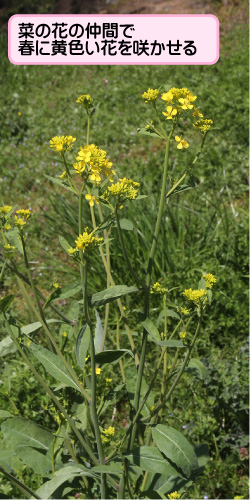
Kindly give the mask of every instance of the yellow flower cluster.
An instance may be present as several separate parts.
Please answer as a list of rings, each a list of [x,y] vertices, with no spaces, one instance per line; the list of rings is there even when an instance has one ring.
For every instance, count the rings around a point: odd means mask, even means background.
[[[31,211],[28,209],[20,209],[15,212],[15,225],[21,228],[24,226],[31,215]]]
[[[188,300],[192,301],[197,305],[201,303],[206,296],[207,294],[206,290],[202,289],[198,290],[193,290],[190,288],[191,289],[186,289],[183,293],[183,294]]]
[[[211,289],[216,282],[217,281],[214,275],[210,273],[207,273],[202,276],[205,280],[206,288],[207,288]]]
[[[0,214],[8,214],[12,208],[12,206],[6,206],[8,205],[1,207],[0,208]]]
[[[16,247],[9,244],[5,244],[7,245],[4,245],[4,247],[7,252],[11,252],[11,251],[15,250]]]
[[[156,282],[151,288],[150,293],[153,293],[164,294],[168,292],[168,289],[163,287],[163,285],[162,285],[158,282]]]
[[[60,154],[61,154],[65,152],[71,150],[72,146],[73,148],[73,143],[75,142],[76,138],[74,138],[71,136],[54,136],[50,142],[50,147]]]
[[[134,200],[137,196],[140,185],[139,183],[132,180],[130,179],[124,178],[118,180],[120,181],[116,183],[109,187],[108,186],[108,190],[111,194],[115,196],[119,196],[124,201],[125,199],[129,199]]]
[[[102,432],[101,437],[102,443],[105,443],[109,441],[112,436],[114,436],[115,432],[115,428],[111,426],[109,426],[108,429],[104,429]]]
[[[142,97],[145,101],[145,103],[151,102],[155,102],[159,94],[159,91],[157,89],[153,89],[149,88],[147,91],[142,94]]]
[[[92,106],[93,100],[90,95],[86,94],[88,95],[82,95],[77,98],[76,102],[81,104],[85,107],[89,107]]]
[[[199,129],[203,134],[207,133],[210,129],[213,123],[214,122],[210,119],[203,119],[199,120],[195,123],[192,125],[197,129]]]
[[[203,115],[193,104],[197,97],[192,94],[187,88],[172,88],[167,92],[162,94],[161,99],[167,103],[166,109],[165,113],[163,110],[162,114],[168,119],[173,119],[182,112],[183,109],[185,111],[193,109],[193,117],[203,117]]]
[[[100,375],[101,373],[101,368],[99,367],[98,366],[95,370],[96,375]]]
[[[181,313],[185,315],[189,314],[190,310],[186,308],[181,307],[180,309]]]
[[[179,335],[181,339],[184,339],[186,336],[186,331],[184,331],[179,334]]]
[[[104,179],[109,178],[110,181],[113,182],[113,177],[115,173],[113,169],[111,168],[113,164],[106,157],[107,153],[103,150],[98,148],[93,144],[85,146],[84,148],[81,147],[76,158],[79,161],[73,165],[76,173],[82,174],[86,170],[89,175],[89,179],[94,183],[100,183],[103,177]]]
[[[170,494],[168,494],[169,499],[178,499],[182,496],[176,491],[175,491]]]
[[[88,233],[87,229],[87,227],[83,233],[84,234],[80,234],[76,241],[75,239],[76,245],[76,250],[82,250],[83,252],[88,251],[98,245],[103,241],[103,238],[99,238],[94,236],[92,233]],[[70,249],[69,248],[69,253],[74,253],[74,251],[70,251]]]
[[[187,148],[189,147],[189,143],[184,139],[182,139],[182,134],[179,138],[179,136],[175,136],[175,139],[178,143],[177,147],[178,149]]]

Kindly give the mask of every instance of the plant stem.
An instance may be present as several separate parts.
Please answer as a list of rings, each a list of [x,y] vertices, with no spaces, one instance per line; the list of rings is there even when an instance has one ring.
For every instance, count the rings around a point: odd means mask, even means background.
[[[78,378],[74,371],[65,358],[62,353],[54,339],[48,327],[44,313],[43,309],[41,307],[39,299],[34,284],[29,265],[26,249],[24,238],[22,233],[20,234],[23,248],[25,264],[31,286],[35,299],[38,311],[34,307],[30,300],[30,304],[34,312],[41,323],[49,339],[55,350],[71,375],[84,397],[90,402],[90,397],[78,379]]]
[[[122,303],[120,299],[117,299],[117,303],[122,317],[124,322],[124,326],[126,330],[129,340],[131,347],[131,349],[135,357],[135,361],[137,366],[139,365],[139,359],[131,333],[127,323],[127,321],[123,308]],[[99,250],[106,272],[112,286],[116,286],[112,276],[105,257],[103,250],[101,246],[99,246]],[[96,225],[95,216],[94,214],[93,207],[91,207],[91,211],[92,221],[94,229],[96,229]]]
[[[132,266],[129,258],[127,253],[123,238],[123,236],[120,224],[117,208],[116,207],[115,214],[118,232],[119,237],[123,255],[125,260],[132,275],[135,280],[138,284],[140,286],[142,286],[142,283],[140,279],[137,275]]]
[[[41,497],[39,496],[28,487],[25,485],[14,476],[7,471],[1,465],[0,468],[0,472],[1,472],[20,490],[22,494],[28,494],[29,498],[41,499]]]

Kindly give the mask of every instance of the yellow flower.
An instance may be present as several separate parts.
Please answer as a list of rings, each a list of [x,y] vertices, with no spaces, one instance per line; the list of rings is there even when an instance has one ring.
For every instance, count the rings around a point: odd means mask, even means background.
[[[17,114],[19,116],[21,116],[22,114],[19,110]]]
[[[235,495],[234,500],[243,500],[244,498],[244,496],[236,496]]]
[[[181,339],[184,339],[186,336],[186,331],[184,331],[179,334],[179,335]]]
[[[142,94],[142,97],[145,101],[145,103],[151,102],[155,102],[159,94],[159,91],[157,89],[153,89],[149,88],[147,91]]]
[[[72,255],[76,253],[78,250],[77,248],[69,247],[67,250],[68,253]]]
[[[62,174],[58,176],[59,178],[64,179],[68,177],[66,170],[65,172],[64,170]]]
[[[181,105],[181,108],[185,110],[190,109],[191,109],[195,106],[194,105],[190,103],[195,100],[198,97],[191,95],[193,94],[189,94],[186,98],[179,98],[178,100]]]
[[[176,491],[175,491],[170,494],[168,494],[169,499],[178,499],[182,496]]]
[[[189,147],[189,143],[184,139],[182,139],[182,134],[179,138],[179,136],[175,136],[175,139],[178,143],[177,147],[178,149],[187,148]]]
[[[11,229],[11,225],[7,223],[3,226],[6,231],[7,231]]]
[[[167,106],[166,109],[167,112],[162,112],[162,114],[166,116],[166,119],[173,119],[177,114],[177,108],[173,108],[172,106]]]
[[[193,125],[196,129],[200,130],[203,134],[207,133],[210,129],[213,123],[214,122],[210,119],[203,119],[199,120],[195,123]]]
[[[112,378],[105,378],[105,381],[107,386],[111,384],[112,382]]]
[[[97,196],[95,196],[90,193],[91,194],[86,194],[85,197],[86,200],[90,202],[89,203],[90,206],[94,206],[94,203],[98,204],[97,205],[99,204],[99,200],[95,197]]]
[[[0,207],[0,214],[5,213],[3,214],[8,214],[12,208],[12,206],[2,206],[4,207]]]
[[[206,273],[208,274],[204,274],[202,277],[205,279],[206,287],[207,288],[211,289],[216,282],[217,281],[214,275],[210,273]]]
[[[161,99],[167,101],[167,102],[171,102],[172,101],[174,97],[174,93],[170,90],[166,93],[163,93],[161,97]]]
[[[194,106],[194,108],[193,117],[197,117],[197,116],[201,118],[203,118],[203,114]]]
[[[126,199],[130,199],[134,200],[137,196],[140,185],[139,183],[132,180],[130,179],[124,178],[118,180],[120,181],[116,183],[109,187],[108,186],[108,191],[114,196],[119,196],[120,200],[125,201]]]
[[[197,290],[193,290],[190,288],[191,289],[186,289],[183,293],[183,294],[188,300],[192,301],[197,305],[201,303],[206,296],[207,295],[207,291],[203,289]]]
[[[26,220],[23,219],[18,217],[18,216],[15,215],[15,225],[18,226],[22,227],[26,224]]]
[[[95,370],[96,375],[100,375],[101,373],[101,368],[97,367]]]
[[[76,245],[76,249],[79,249],[83,251],[84,252],[92,247],[92,248],[100,244],[103,240],[103,238],[94,237],[92,233],[88,233],[86,229],[81,236],[80,234],[76,241],[75,239]]]
[[[163,287],[163,285],[162,285],[158,282],[156,282],[151,288],[150,293],[155,293],[164,294],[168,292],[168,289]]]
[[[167,92],[162,94],[161,99],[166,101],[169,102],[175,101],[177,105],[181,107],[186,104],[187,104],[196,100],[197,96],[193,96],[193,94],[186,88],[177,88],[173,87]],[[182,99],[187,100],[183,103],[178,100]]]
[[[115,173],[112,167],[113,163],[106,158],[107,152],[103,150],[98,148],[93,144],[85,146],[84,148],[81,147],[76,158],[79,161],[73,165],[77,173],[81,173],[87,168],[90,180],[97,183],[101,182],[103,176],[104,179],[109,178],[110,181],[113,182],[113,177]]]
[[[63,332],[62,335],[62,336],[66,338],[68,336],[67,332]]]
[[[31,215],[31,211],[28,209],[20,209],[16,211],[15,214],[24,216],[27,220]]]
[[[185,315],[189,314],[190,310],[186,308],[181,307],[181,313]]]
[[[9,251],[14,250],[15,250],[16,247],[9,244],[5,244],[7,245],[4,245],[5,250]]]
[[[50,141],[50,147],[60,154],[61,154],[64,152],[71,150],[72,146],[73,148],[73,143],[75,142],[76,138],[74,138],[71,136],[54,136]]]
[[[82,95],[77,98],[76,102],[82,104],[85,108],[90,107],[92,107],[93,103],[93,100],[90,95],[86,94],[88,95]]]

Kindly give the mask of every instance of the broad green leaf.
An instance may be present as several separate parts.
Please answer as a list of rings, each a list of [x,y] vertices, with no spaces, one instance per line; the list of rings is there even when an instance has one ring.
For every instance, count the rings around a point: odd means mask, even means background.
[[[183,348],[187,347],[181,341],[177,340],[165,340],[167,341],[162,341],[158,342],[158,345],[163,346],[165,346],[171,348],[171,347],[176,348]]]
[[[113,465],[102,465],[96,466],[90,469],[95,473],[101,473],[118,474],[122,474],[123,472],[122,463],[121,465],[115,464],[111,464]]]
[[[15,450],[13,446],[13,449],[3,450],[0,451],[0,466],[1,466],[11,471],[12,471],[12,468],[10,464],[10,460],[11,460],[14,455],[15,457]]]
[[[14,447],[12,448],[16,449],[21,446],[27,446],[43,450],[47,452],[50,446],[53,439],[53,434],[48,431],[41,426],[30,420],[20,417],[14,417],[7,420],[1,425],[1,430],[4,436],[4,440],[7,444],[9,448]]]
[[[175,318],[179,320],[180,320],[180,316],[174,311],[170,309],[167,309],[167,316],[170,317]]]
[[[30,348],[35,357],[41,362],[48,373],[53,376],[56,380],[81,392],[79,388],[72,377],[62,361],[59,356],[53,353],[47,349],[33,342],[30,344]]]
[[[161,452],[165,454],[167,458],[173,462],[176,466],[182,470],[186,477],[189,477],[198,467],[198,460],[193,448],[184,436],[180,432],[173,428],[165,425],[160,424],[153,428],[152,431],[153,438],[157,446]]]
[[[28,335],[36,331],[43,326],[41,322],[35,322],[21,327],[21,332],[26,335]],[[51,323],[62,323],[62,320],[56,319],[50,319],[46,320],[46,323],[50,324]]]
[[[141,128],[143,129],[138,128],[137,130],[137,134],[138,133],[142,135],[157,137],[157,138],[162,139],[162,137],[158,135],[158,134],[154,132],[149,129]]]
[[[5,295],[7,296],[3,296],[0,300],[0,312],[2,312],[6,311],[14,299],[14,295]]]
[[[153,341],[157,343],[161,341],[161,337],[159,332],[157,328],[154,324],[151,319],[147,318],[145,320],[141,321],[142,324],[145,329],[150,336]]]
[[[4,410],[0,410],[0,419],[4,419],[12,417],[11,413],[8,413],[10,412]]]
[[[121,359],[125,354],[129,354],[130,356],[134,357],[132,352],[126,349],[122,349],[118,350],[119,349],[115,350],[106,350],[102,352],[99,352],[95,357],[96,363],[97,363],[101,365],[107,363],[114,363]]]
[[[56,296],[53,294],[49,303],[52,303],[58,300],[69,298],[75,295],[82,289],[81,284],[79,281],[77,281],[72,284],[68,285],[67,285],[61,288],[56,290],[57,291],[58,290],[58,295]]]
[[[134,449],[129,453],[124,455],[130,462],[141,467],[145,471],[162,474],[168,477],[179,474],[176,470],[167,460],[156,447],[150,446],[142,446]]]
[[[76,343],[76,355],[79,366],[83,369],[84,369],[85,364],[85,360],[89,346],[90,340],[90,329],[88,325],[84,325],[81,329],[78,335]]]
[[[204,278],[201,278],[199,282],[198,287],[199,290],[202,289],[206,290],[206,283]]]
[[[138,288],[137,288],[133,286],[129,287],[125,285],[117,285],[108,288],[100,292],[94,294],[91,298],[91,305],[94,306],[98,306],[111,302],[124,295],[136,292],[138,291]]]
[[[6,336],[0,343],[0,357],[16,352],[17,348],[11,338],[12,337]]]
[[[193,374],[197,375],[203,379],[207,379],[209,378],[209,374],[206,368],[201,361],[193,358],[189,361],[188,367],[185,370],[185,372],[189,372]]]
[[[94,341],[95,353],[99,353],[101,350],[103,341],[104,333],[102,325],[101,319],[97,310],[95,308],[96,324],[95,328]]]
[[[50,480],[43,484],[36,492],[41,498],[47,499],[51,498],[51,497],[58,487],[62,485],[65,482],[75,477],[84,475],[91,476],[91,472],[83,466],[79,465],[80,464],[75,465],[71,464],[73,465],[68,465],[56,471],[54,477]]]
[[[43,175],[50,180],[53,183],[57,184],[66,189],[74,193],[76,192],[67,184],[67,182],[61,179],[57,178],[55,178],[46,174]]]
[[[72,247],[71,246],[64,237],[60,236],[59,235],[59,240],[60,244],[62,247],[66,252],[67,253],[68,253],[68,249]]]
[[[132,221],[129,220],[125,218],[123,218],[119,220],[121,229],[130,231],[133,230],[134,227]]]
[[[209,448],[208,444],[200,444],[195,446],[195,451],[198,461],[199,468],[201,468],[205,467],[208,462],[210,458],[209,452]]]
[[[46,454],[45,454],[39,450],[33,448],[28,446],[17,446],[16,449],[16,454],[28,467],[32,468],[36,474],[38,470],[40,474],[46,474],[50,472],[52,468],[52,456],[51,449],[48,450]]]
[[[5,236],[6,236],[10,244],[11,245],[16,247],[19,251],[19,252],[23,254],[23,248],[21,238],[17,227],[16,226],[13,230],[7,231],[5,232]]]

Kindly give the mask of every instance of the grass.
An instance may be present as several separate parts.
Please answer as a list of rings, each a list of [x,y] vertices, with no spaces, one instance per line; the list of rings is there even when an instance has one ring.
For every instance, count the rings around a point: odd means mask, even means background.
[[[247,108],[248,91],[247,26],[243,24],[225,34],[219,62],[213,66],[190,67],[122,66],[62,67],[12,66],[5,57],[6,39],[2,37],[0,50],[1,80],[1,155],[0,160],[1,204],[17,204],[21,208],[32,207],[33,214],[29,230],[29,252],[34,274],[42,285],[42,291],[46,294],[53,276],[57,276],[60,284],[68,284],[79,271],[69,263],[59,246],[58,235],[73,239],[77,233],[76,202],[71,194],[54,187],[42,174],[59,175],[62,169],[49,150],[49,141],[54,135],[77,134],[76,149],[84,143],[86,124],[75,99],[83,93],[91,93],[97,104],[89,140],[107,151],[120,175],[131,177],[141,183],[141,192],[149,197],[124,209],[124,216],[133,222],[134,230],[126,232],[126,245],[135,267],[142,276],[145,269],[144,257],[154,224],[151,214],[156,212],[164,152],[159,140],[137,134],[137,128],[145,125],[146,119],[151,119],[150,108],[142,102],[141,93],[149,87],[187,87],[198,97],[199,105],[205,115],[213,119],[218,130],[209,139],[191,179],[194,189],[172,198],[166,209],[166,227],[162,227],[154,268],[154,278],[170,288],[179,286],[170,296],[168,307],[175,308],[179,303],[182,290],[198,282],[201,270],[214,273],[218,280],[213,307],[198,345],[198,352],[209,373],[209,382],[193,380],[192,389],[188,378],[184,378],[164,415],[165,420],[181,429],[184,425],[187,437],[197,444],[206,441],[209,446],[211,461],[199,479],[187,492],[190,498],[232,498],[237,495],[247,496],[247,462],[240,457],[240,448],[247,446],[247,305],[246,301],[248,264],[247,219],[247,171],[248,145]],[[46,410],[47,400],[16,354],[4,357],[1,371],[1,408],[31,418],[57,430],[53,409]],[[114,280],[132,285],[129,271],[125,269],[116,232],[111,247],[111,258]],[[8,272],[1,285],[3,290],[14,290],[16,297],[12,310],[24,322],[30,322],[29,314],[24,311],[19,290]],[[190,134],[189,141],[192,145],[185,155],[171,156],[170,177],[175,178],[197,143],[196,134]],[[106,278],[99,273],[99,263],[94,259],[91,263],[94,272],[90,285],[93,292],[106,288]],[[23,480],[32,477],[31,487],[36,488],[40,479],[17,458],[13,466]],[[140,299],[133,303],[130,297],[125,304],[135,340],[137,333],[134,309],[141,307]],[[122,428],[128,409],[125,394],[121,393],[118,399],[119,421]],[[13,498],[20,494],[2,479],[3,498]],[[65,350],[69,360],[74,340],[70,331]],[[116,309],[111,306],[111,334],[116,331]],[[153,349],[146,366],[147,378],[152,373],[154,358]],[[121,330],[121,347],[127,347],[126,338]],[[59,305],[65,312],[70,306],[71,300]],[[155,302],[155,319],[161,313],[159,306]],[[90,219],[88,207],[84,207],[86,222]],[[115,377],[110,368],[105,375]],[[7,336],[3,326],[2,337]],[[58,339],[63,331],[57,331]]]

